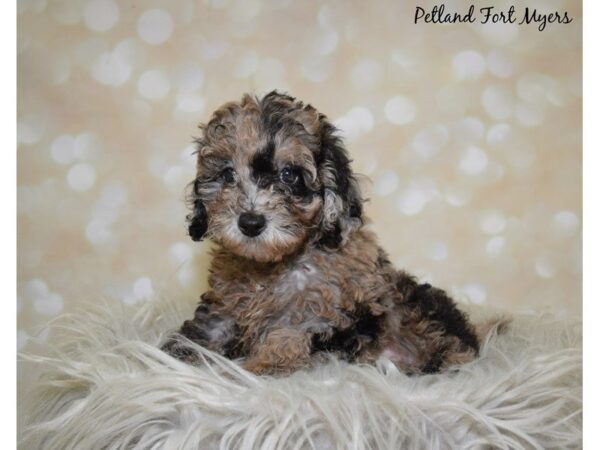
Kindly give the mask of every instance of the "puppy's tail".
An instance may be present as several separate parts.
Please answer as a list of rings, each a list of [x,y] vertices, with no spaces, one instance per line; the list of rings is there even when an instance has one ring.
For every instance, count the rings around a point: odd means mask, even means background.
[[[484,322],[475,324],[475,333],[480,344],[481,347],[487,344],[489,340],[495,336],[500,335],[506,332],[512,320],[511,318],[503,316],[490,319]]]

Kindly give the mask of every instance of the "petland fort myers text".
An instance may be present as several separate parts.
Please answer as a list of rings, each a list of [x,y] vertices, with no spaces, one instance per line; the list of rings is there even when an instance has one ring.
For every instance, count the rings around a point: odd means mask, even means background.
[[[539,31],[544,31],[549,24],[568,24],[573,21],[573,17],[566,11],[541,12],[534,8],[525,7],[524,9],[519,10],[513,5],[504,10],[491,6],[482,7],[477,9],[474,5],[470,5],[467,11],[461,12],[451,11],[443,4],[434,6],[429,12],[421,6],[416,6],[414,18],[414,24],[424,23],[431,24],[462,23],[474,23],[478,22],[482,24],[500,23],[524,25],[535,24]]]

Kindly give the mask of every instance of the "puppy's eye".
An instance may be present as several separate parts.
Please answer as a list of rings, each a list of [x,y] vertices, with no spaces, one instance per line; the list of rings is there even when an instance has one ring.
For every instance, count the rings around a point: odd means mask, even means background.
[[[289,185],[294,185],[298,183],[300,176],[299,172],[298,171],[288,167],[286,167],[281,171],[280,176],[281,181]]]
[[[226,168],[220,173],[219,177],[224,183],[229,184],[233,184],[235,181],[235,177],[236,173],[234,169],[230,167],[227,168]]]

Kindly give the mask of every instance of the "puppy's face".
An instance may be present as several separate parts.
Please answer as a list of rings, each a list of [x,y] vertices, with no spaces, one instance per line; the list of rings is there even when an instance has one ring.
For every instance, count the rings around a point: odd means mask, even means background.
[[[315,109],[288,96],[274,92],[259,100],[246,95],[240,102],[228,103],[215,112],[208,124],[202,125],[203,135],[197,140],[198,150],[197,176],[193,184],[192,198],[194,211],[188,218],[190,222],[189,231],[192,238],[197,241],[206,236],[238,255],[262,262],[277,261],[310,242],[332,247],[340,245],[351,231],[360,226],[362,209],[359,189],[349,166],[349,159],[338,138],[334,136],[335,129]]]

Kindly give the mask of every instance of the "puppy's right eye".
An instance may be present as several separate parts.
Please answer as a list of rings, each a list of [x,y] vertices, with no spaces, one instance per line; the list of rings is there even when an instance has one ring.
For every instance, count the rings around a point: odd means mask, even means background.
[[[226,168],[220,173],[219,177],[224,183],[229,184],[233,184],[235,181],[235,175],[236,173],[234,169],[230,167],[227,168]]]
[[[297,184],[300,178],[300,176],[298,172],[298,170],[294,170],[294,169],[289,167],[285,167],[281,172],[280,174],[280,178],[284,183],[289,185],[293,185]]]

